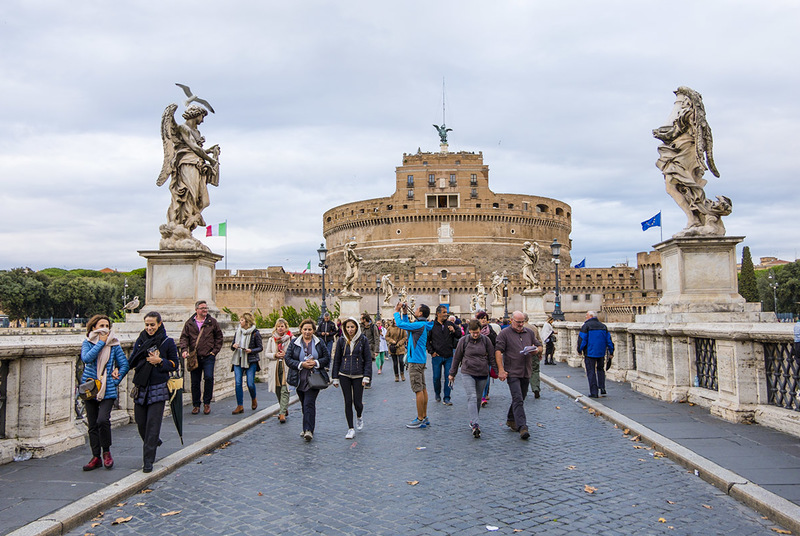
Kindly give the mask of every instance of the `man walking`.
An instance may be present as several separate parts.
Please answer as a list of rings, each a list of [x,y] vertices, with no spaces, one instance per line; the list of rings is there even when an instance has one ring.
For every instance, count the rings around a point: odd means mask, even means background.
[[[511,316],[510,328],[501,330],[496,339],[495,353],[498,370],[498,376],[501,381],[507,381],[512,399],[512,402],[507,415],[507,426],[513,430],[518,431],[521,439],[526,439],[530,437],[524,409],[524,403],[532,371],[531,366],[532,359],[537,359],[542,349],[542,345],[534,331],[529,328],[525,327],[525,317],[523,313],[515,310]]]
[[[589,310],[586,314],[586,320],[580,330],[577,349],[579,354],[583,355],[590,392],[589,398],[598,398],[598,388],[600,394],[605,395],[605,370],[604,363],[607,350],[610,358],[613,357],[614,346],[606,326],[598,320],[596,312]]]
[[[419,305],[414,313],[415,321],[409,321],[406,304],[399,301],[395,308],[394,317],[395,325],[408,333],[407,352],[406,363],[407,361],[410,384],[416,398],[417,417],[405,426],[409,428],[424,428],[430,425],[427,415],[428,396],[424,376],[427,360],[426,350],[428,335],[434,323],[427,321],[430,311],[429,307],[424,304]],[[403,314],[399,313],[402,308]]]
[[[445,377],[444,383],[444,397],[442,401],[442,390],[443,370],[445,375],[449,373],[452,362],[453,352],[461,336],[460,328],[456,328],[455,324],[448,319],[448,313],[445,306],[439,305],[436,309],[436,318],[434,322],[427,341],[427,350],[431,357],[433,372],[433,383],[436,402],[442,402],[446,405],[451,406],[451,387]]]
[[[204,379],[202,399],[204,405],[203,412],[207,416],[210,412],[210,403],[213,395],[214,379],[214,370],[216,357],[223,345],[223,334],[216,320],[208,314],[208,306],[206,300],[201,300],[195,303],[196,314],[186,321],[179,339],[179,345],[182,357],[186,359],[191,349],[196,351],[199,366],[190,372],[193,409],[191,414],[198,414],[200,410],[201,396],[201,379]]]
[[[531,354],[531,366],[530,387],[536,399],[540,398],[540,364],[543,357],[543,352],[539,352],[538,354]],[[524,315],[525,324],[530,325],[530,329],[534,332],[538,340],[542,340],[536,327],[529,323],[529,317],[527,313],[523,313]]]
[[[332,350],[335,336],[337,332],[336,326],[331,319],[330,313],[326,311],[323,315],[321,320],[317,328],[316,335],[321,339],[322,339],[327,348],[330,355],[333,356]]]

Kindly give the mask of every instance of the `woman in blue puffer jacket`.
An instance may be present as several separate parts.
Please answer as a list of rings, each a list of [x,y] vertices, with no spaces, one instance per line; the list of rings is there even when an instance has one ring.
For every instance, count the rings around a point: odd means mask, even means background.
[[[84,366],[81,383],[91,380],[99,380],[100,386],[96,398],[85,401],[89,440],[93,458],[82,468],[85,472],[104,466],[110,470],[114,463],[110,451],[112,441],[110,416],[113,405],[118,396],[117,388],[129,369],[129,363],[116,336],[111,330],[111,319],[105,315],[95,315],[87,322],[87,338],[83,341],[81,356]]]
[[[359,431],[363,428],[363,404],[362,400],[364,388],[371,382],[373,356],[369,340],[361,331],[359,324],[356,319],[351,317],[344,321],[342,326],[343,336],[339,338],[335,348],[331,376],[334,387],[341,386],[345,404],[345,412],[348,428],[345,439],[353,439],[355,435],[355,430],[353,426],[353,407],[355,407],[357,420],[356,427]]]

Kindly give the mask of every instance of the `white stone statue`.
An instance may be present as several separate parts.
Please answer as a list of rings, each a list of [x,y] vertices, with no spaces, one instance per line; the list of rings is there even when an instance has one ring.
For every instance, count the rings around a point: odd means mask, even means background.
[[[413,313],[416,309],[416,297],[415,295],[411,295],[409,299],[408,308],[409,311]]]
[[[342,296],[358,296],[357,292],[353,290],[354,284],[358,278],[359,272],[359,266],[363,258],[356,253],[355,248],[357,244],[355,240],[346,243],[344,252],[345,256],[346,272],[343,284]]]
[[[383,301],[384,305],[391,305],[390,301],[394,294],[394,287],[393,283],[391,279],[391,274],[386,274],[381,277],[381,290],[385,296]]]
[[[474,294],[470,296],[470,311],[473,316],[478,311],[478,307],[477,304],[478,298],[476,294]]]
[[[486,310],[486,304],[487,292],[485,287],[480,279],[479,280],[476,287],[476,310]]]
[[[161,238],[160,249],[208,249],[190,235],[196,227],[206,225],[201,213],[209,204],[207,184],[219,185],[219,159],[220,149],[217,144],[205,150],[203,146],[205,139],[197,128],[208,113],[206,109],[196,105],[189,106],[182,115],[186,122],[178,126],[173,116],[178,106],[171,103],[162,114],[161,129],[164,153],[162,168],[157,180],[158,187],[171,178],[169,188],[172,198],[167,213],[167,224],[160,226]]]
[[[501,274],[496,271],[492,271],[492,277],[491,290],[493,298],[493,303],[497,304],[503,301],[503,279],[508,273],[504,270]]]
[[[525,290],[540,289],[539,272],[540,248],[537,242],[532,242],[526,241],[523,245],[523,261],[524,263],[522,273],[525,284]]]
[[[404,285],[400,290],[398,294],[398,296],[399,302],[404,303],[407,301],[407,289]]]
[[[697,92],[687,87],[681,86],[675,92],[677,98],[666,125],[653,130],[653,135],[664,143],[658,147],[659,157],[655,165],[664,173],[667,192],[685,213],[688,220],[686,227],[674,236],[725,236],[725,228],[721,218],[730,214],[732,210],[732,201],[724,196],[718,196],[716,202],[706,198],[704,187],[708,182],[702,177],[707,169],[716,177],[720,177],[713,159],[713,143],[711,130],[706,120],[702,96]]]

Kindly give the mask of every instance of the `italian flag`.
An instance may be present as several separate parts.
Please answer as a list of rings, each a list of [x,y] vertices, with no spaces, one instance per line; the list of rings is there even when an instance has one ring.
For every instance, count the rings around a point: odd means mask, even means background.
[[[309,270],[311,270],[311,261],[309,261],[306,268],[304,269],[302,273],[306,273]]]
[[[226,236],[226,230],[227,222],[216,225],[210,225],[206,227],[206,237],[213,236]]]

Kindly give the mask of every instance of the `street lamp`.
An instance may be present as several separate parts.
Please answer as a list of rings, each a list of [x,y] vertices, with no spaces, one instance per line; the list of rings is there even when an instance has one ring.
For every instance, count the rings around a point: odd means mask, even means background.
[[[561,245],[555,238],[551,245],[551,252],[553,257],[553,261],[555,265],[555,293],[554,310],[552,315],[552,319],[561,321],[566,320],[561,308],[560,282],[558,269],[560,262],[559,256],[560,256]]]
[[[128,284],[127,277],[125,277],[124,282],[124,287],[122,299],[123,299],[123,308],[128,302],[128,298],[127,291],[129,286]]]
[[[376,278],[376,321],[381,321],[380,308],[380,297],[381,277],[378,275]]]
[[[507,276],[503,276],[503,286],[504,308],[504,322],[509,318],[508,307],[507,308],[508,302],[508,287],[509,279]]]
[[[773,270],[771,268],[768,275],[769,286],[773,289],[774,307],[774,311],[776,315],[778,314],[777,301],[777,296],[776,292],[778,285],[778,283]]]
[[[325,272],[328,267],[326,263],[327,253],[328,251],[324,244],[325,243],[321,243],[319,249],[317,250],[320,261],[319,266],[322,270],[322,297],[321,312],[323,316],[327,311],[326,299],[325,284]]]

